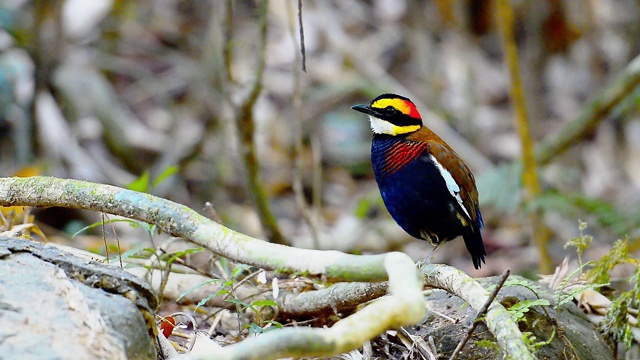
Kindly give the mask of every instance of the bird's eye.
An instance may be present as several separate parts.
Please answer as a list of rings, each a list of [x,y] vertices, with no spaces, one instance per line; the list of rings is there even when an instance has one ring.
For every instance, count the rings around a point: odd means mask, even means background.
[[[396,114],[397,110],[393,107],[391,106],[387,106],[384,110],[386,115],[388,116],[392,116]]]

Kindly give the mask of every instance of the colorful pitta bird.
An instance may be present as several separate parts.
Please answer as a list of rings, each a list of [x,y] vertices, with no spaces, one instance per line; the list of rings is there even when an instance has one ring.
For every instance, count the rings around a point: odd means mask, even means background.
[[[371,156],[374,173],[383,201],[391,216],[402,229],[415,238],[425,240],[436,247],[426,259],[428,261],[435,250],[442,244],[457,237],[462,236],[475,268],[479,269],[485,261],[486,253],[482,237],[483,222],[478,202],[478,193],[473,175],[470,170],[450,146],[424,125],[421,116],[413,102],[408,98],[394,94],[382,94],[369,103],[356,105],[351,108],[368,115],[373,135],[371,150]]]

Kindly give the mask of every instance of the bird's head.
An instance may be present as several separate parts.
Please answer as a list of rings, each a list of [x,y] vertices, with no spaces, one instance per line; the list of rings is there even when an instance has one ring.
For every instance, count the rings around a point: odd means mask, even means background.
[[[360,104],[352,106],[352,109],[369,115],[371,128],[374,134],[385,134],[394,136],[408,134],[417,131],[423,126],[421,117],[414,103],[409,98],[394,94],[384,94],[377,97],[368,104]]]

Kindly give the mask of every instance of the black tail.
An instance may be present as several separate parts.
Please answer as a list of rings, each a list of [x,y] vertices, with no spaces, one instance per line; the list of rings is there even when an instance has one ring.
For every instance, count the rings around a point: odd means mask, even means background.
[[[486,250],[485,249],[480,229],[475,231],[467,234],[463,236],[464,241],[468,251],[471,255],[473,263],[475,269],[479,269],[483,263],[485,263]]]

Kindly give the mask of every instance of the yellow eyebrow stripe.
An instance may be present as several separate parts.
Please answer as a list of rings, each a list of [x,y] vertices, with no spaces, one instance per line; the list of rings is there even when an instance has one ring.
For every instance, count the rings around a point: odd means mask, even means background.
[[[371,106],[373,108],[379,108],[383,109],[387,107],[387,106],[391,106],[406,115],[410,115],[411,109],[405,101],[401,99],[393,99],[385,98],[374,102]]]

